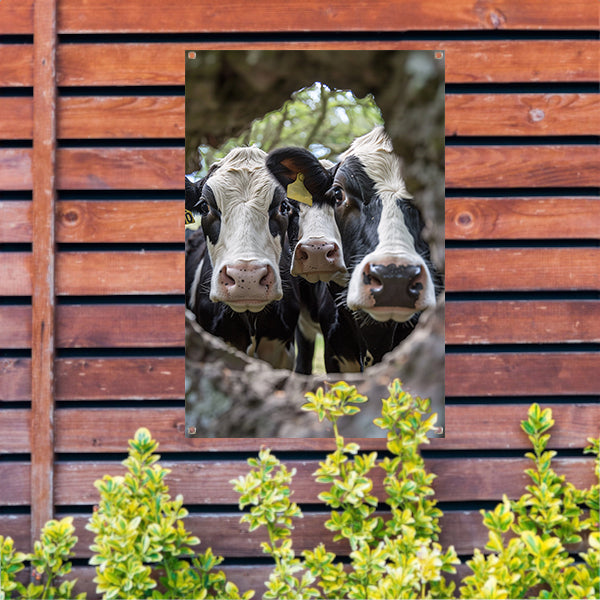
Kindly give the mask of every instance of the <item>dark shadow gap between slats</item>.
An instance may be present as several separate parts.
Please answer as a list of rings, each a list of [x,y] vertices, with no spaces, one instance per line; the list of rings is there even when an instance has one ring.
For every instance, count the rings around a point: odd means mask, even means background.
[[[466,188],[456,187],[452,188],[446,187],[445,192],[445,197],[470,197],[476,198],[519,197],[537,197],[552,196],[557,197],[561,196],[596,197],[600,195],[600,187],[591,186],[587,187],[523,187],[505,188],[501,187],[487,188]]]
[[[495,396],[492,400],[488,397],[475,396],[471,397],[446,396],[446,406],[459,405],[487,405],[492,411],[494,404],[512,404],[528,406],[536,402],[551,405],[577,404],[579,403],[584,404],[588,403],[593,404],[600,402],[600,396],[593,395],[565,396],[553,396],[549,395],[539,396],[513,396]]]
[[[494,248],[594,248],[600,246],[600,239],[591,237],[582,239],[520,239],[499,239],[487,240],[483,239],[469,240],[445,240],[445,249],[471,249]]]
[[[58,139],[58,148],[153,148],[184,148],[184,137],[179,138],[156,138],[108,139]]]
[[[182,295],[151,295],[129,296],[125,295],[105,296],[59,296],[57,305],[95,305],[128,304],[153,305],[157,304],[164,305],[179,305],[183,309],[185,302],[185,297]]]
[[[222,43],[309,42],[362,42],[433,41],[487,41],[499,40],[503,41],[522,40],[597,40],[597,32],[593,30],[546,30],[542,31],[501,29],[503,30],[427,31],[395,32],[379,31],[370,32],[346,31],[316,32],[307,31],[235,33],[218,33],[204,32],[200,34],[178,33],[100,33],[82,34],[61,33],[58,37],[60,44],[97,43],[188,43],[193,50],[193,44]]]
[[[496,301],[516,301],[539,300],[591,300],[600,299],[600,291],[575,291],[540,291],[516,292],[508,291],[504,292],[494,291],[487,292],[483,291],[477,292],[446,292],[446,302],[461,301],[471,301],[475,302]]]
[[[586,146],[584,145],[597,146],[600,142],[600,136],[592,135],[563,135],[541,136],[528,136],[518,135],[516,136],[446,136],[445,139],[446,146],[533,146],[556,145],[566,146],[573,145]]]

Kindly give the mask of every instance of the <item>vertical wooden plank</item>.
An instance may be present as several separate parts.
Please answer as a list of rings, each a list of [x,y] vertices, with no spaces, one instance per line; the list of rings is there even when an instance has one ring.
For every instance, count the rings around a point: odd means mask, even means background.
[[[33,138],[33,196],[32,213],[33,235],[32,304],[32,393],[31,448],[31,526],[32,548],[45,522],[53,516],[54,410],[54,317],[55,305],[54,282],[55,248],[54,218],[55,212],[56,100],[56,0],[37,0],[34,6],[34,115]]]

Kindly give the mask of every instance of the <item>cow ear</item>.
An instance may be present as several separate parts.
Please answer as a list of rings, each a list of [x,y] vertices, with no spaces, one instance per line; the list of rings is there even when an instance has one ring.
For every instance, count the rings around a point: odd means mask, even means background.
[[[267,167],[282,186],[286,188],[297,180],[300,173],[303,175],[302,182],[306,189],[313,198],[324,195],[330,186],[331,177],[328,171],[311,152],[303,148],[294,147],[276,149],[267,156]]]
[[[185,179],[185,207],[186,211],[192,211],[194,206],[200,198],[202,187],[201,182],[194,182],[190,181],[186,176]]]

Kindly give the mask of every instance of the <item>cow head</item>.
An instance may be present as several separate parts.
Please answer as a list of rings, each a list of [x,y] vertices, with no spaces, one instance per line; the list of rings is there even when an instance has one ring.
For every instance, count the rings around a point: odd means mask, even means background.
[[[223,302],[237,312],[259,312],[268,304],[282,298],[282,284],[279,269],[279,263],[292,208],[286,198],[284,190],[274,181],[265,165],[266,153],[259,148],[234,148],[227,156],[212,166],[207,176],[196,185],[199,191],[199,198],[193,209],[201,215],[201,224],[206,240],[213,271],[210,289],[210,301]]]
[[[301,182],[310,197],[310,205],[302,201],[298,202],[299,217],[297,231],[289,238],[293,249],[292,256],[291,275],[303,277],[311,283],[335,281],[340,284],[345,284],[347,271],[344,261],[340,233],[335,221],[334,210],[334,201],[326,195],[332,181],[331,168],[332,164],[327,161],[320,161],[306,149],[294,147],[272,150],[267,159],[267,167],[286,191],[290,184]]]
[[[346,262],[352,270],[347,293],[347,304],[350,309],[363,311],[378,321],[393,320],[401,323],[410,320],[414,314],[435,305],[435,290],[428,264],[430,251],[421,236],[423,225],[420,213],[411,202],[402,177],[399,158],[393,153],[392,144],[381,126],[371,132],[355,140],[347,151],[341,155],[328,196],[334,201],[336,219],[340,230]]]

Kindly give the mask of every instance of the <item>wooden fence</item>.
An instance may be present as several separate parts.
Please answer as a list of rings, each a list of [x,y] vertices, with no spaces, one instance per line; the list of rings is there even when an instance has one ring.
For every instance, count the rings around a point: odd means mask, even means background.
[[[251,11],[243,1],[211,4],[197,0],[167,4],[154,0],[45,0],[3,0],[0,4],[0,348],[0,534],[14,536],[18,550],[27,551],[47,518],[74,514],[79,539],[75,567],[82,589],[94,594],[93,569],[86,564],[92,535],[83,528],[97,498],[93,482],[103,474],[120,472],[127,441],[142,424],[158,439],[173,493],[182,493],[192,513],[187,526],[226,560],[224,569],[243,588],[262,585],[267,567],[260,559],[259,535],[249,535],[238,522],[237,499],[227,480],[245,471],[245,459],[256,452],[262,440],[205,440],[184,438],[184,313],[183,300],[184,50],[188,48],[345,48],[438,49],[446,51],[446,343],[446,438],[435,440],[425,454],[429,468],[439,475],[434,485],[445,512],[442,541],[466,557],[487,541],[477,508],[523,491],[526,439],[518,425],[533,400],[553,408],[556,424],[551,446],[559,451],[556,468],[581,486],[592,483],[591,461],[579,452],[600,424],[600,203],[597,3],[592,0],[553,3],[534,0],[389,2],[255,2]],[[331,444],[324,440],[269,440],[269,444],[298,469],[295,500],[310,507],[294,534],[298,550],[321,541],[324,518],[310,474]]]

